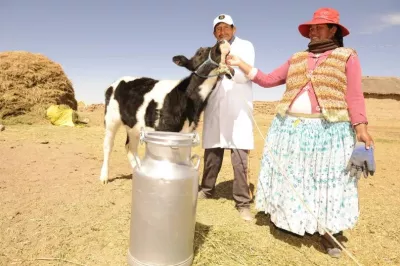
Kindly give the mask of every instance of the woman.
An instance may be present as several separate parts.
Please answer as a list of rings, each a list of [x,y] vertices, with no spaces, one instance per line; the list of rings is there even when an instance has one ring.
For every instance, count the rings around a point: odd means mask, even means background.
[[[312,20],[299,26],[300,35],[310,39],[308,50],[296,53],[286,62],[268,75],[244,62],[238,56],[229,56],[226,63],[231,66],[237,66],[255,83],[263,87],[273,87],[286,83],[286,90],[277,107],[277,113],[269,130],[262,159],[255,200],[257,209],[270,214],[272,222],[279,228],[301,235],[318,233],[322,236],[321,240],[328,253],[334,257],[340,256],[341,250],[325,231],[325,228],[335,235],[354,226],[359,216],[357,184],[358,178],[353,178],[346,169],[355,147],[355,141],[364,142],[361,154],[374,151],[368,148],[374,143],[367,130],[367,121],[365,109],[365,103],[361,87],[361,70],[358,57],[353,49],[343,47],[343,37],[348,35],[349,31],[339,23],[339,12],[330,8],[321,8],[315,12]],[[312,215],[305,206],[310,208]]]

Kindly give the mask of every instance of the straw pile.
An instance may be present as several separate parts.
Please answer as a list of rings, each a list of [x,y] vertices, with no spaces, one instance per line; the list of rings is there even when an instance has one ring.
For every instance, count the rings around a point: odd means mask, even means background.
[[[69,106],[76,111],[77,103],[71,81],[66,76],[61,66],[43,55],[22,51],[13,51],[0,53],[0,120],[7,121],[10,123],[34,123],[45,120],[45,110],[52,104],[64,104]]]
[[[387,99],[400,100],[400,77],[381,77],[375,76],[373,77],[367,76],[362,78],[362,89],[366,98]]]

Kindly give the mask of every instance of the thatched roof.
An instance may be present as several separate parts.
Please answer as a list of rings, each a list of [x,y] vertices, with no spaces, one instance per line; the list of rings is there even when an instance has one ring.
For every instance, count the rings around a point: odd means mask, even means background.
[[[27,115],[39,116],[44,118],[46,109],[53,104],[64,104],[69,106],[75,110],[77,109],[77,103],[71,81],[66,76],[61,66],[43,55],[30,53],[25,51],[0,52],[0,120],[4,120]]]
[[[365,95],[366,94],[371,94],[384,96],[385,95],[400,95],[400,78],[398,77],[378,77],[366,76],[362,78],[362,89]]]

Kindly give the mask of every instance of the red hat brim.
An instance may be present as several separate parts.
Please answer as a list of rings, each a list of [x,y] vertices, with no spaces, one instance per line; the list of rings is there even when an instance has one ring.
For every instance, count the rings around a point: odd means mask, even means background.
[[[303,37],[309,38],[309,29],[311,25],[322,24],[334,24],[341,28],[343,36],[344,37],[350,34],[349,30],[345,27],[343,25],[336,23],[332,23],[334,22],[324,19],[314,19],[312,20],[307,22],[299,25],[298,28],[298,29],[300,33]]]

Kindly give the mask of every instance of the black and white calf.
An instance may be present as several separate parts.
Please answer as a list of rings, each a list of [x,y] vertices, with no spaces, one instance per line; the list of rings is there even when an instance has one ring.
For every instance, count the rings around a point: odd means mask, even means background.
[[[221,74],[223,65],[225,61],[227,42],[217,42],[213,47],[199,48],[194,56],[189,59],[182,55],[172,57],[176,65],[184,67],[193,73],[180,80],[158,80],[147,77],[123,77],[112,84],[105,92],[105,120],[104,159],[100,179],[102,183],[107,183],[109,178],[109,160],[116,133],[120,126],[124,125],[127,132],[126,148],[128,159],[132,167],[136,167],[134,156],[137,152],[140,130],[143,126],[146,130],[180,132],[184,133],[191,132],[196,129],[201,114],[206,104],[208,96],[214,88]],[[233,75],[233,70],[229,69],[229,73],[225,73]]]

